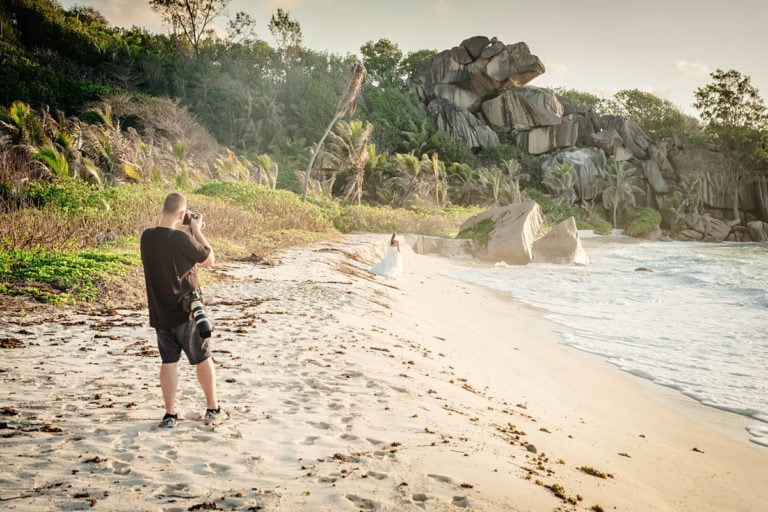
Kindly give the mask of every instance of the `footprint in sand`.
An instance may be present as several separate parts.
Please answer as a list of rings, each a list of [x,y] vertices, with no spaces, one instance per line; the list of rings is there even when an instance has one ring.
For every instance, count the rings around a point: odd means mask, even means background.
[[[452,483],[452,479],[449,477],[441,475],[433,474],[428,474],[429,477],[439,482],[444,483]]]
[[[382,480],[387,479],[388,475],[384,473],[380,473],[373,471],[369,471],[367,474],[368,477],[378,480]]]
[[[211,472],[216,474],[224,472],[227,472],[231,470],[231,466],[225,464],[217,463],[212,463],[208,464],[209,469],[210,467]]]
[[[112,465],[114,473],[119,474],[128,475],[131,471],[131,465],[127,463],[121,461],[113,461]]]
[[[452,502],[454,506],[465,508],[470,508],[470,504],[469,499],[465,496],[454,496]]]
[[[345,496],[349,500],[357,507],[362,510],[375,510],[379,509],[379,504],[371,499],[364,498],[354,495],[350,494]]]
[[[308,424],[318,429],[325,430],[327,430],[331,428],[331,424],[324,422],[308,422]]]
[[[195,487],[191,487],[185,483],[177,483],[175,484],[170,484],[162,486],[158,491],[157,495],[159,496],[177,498],[194,498],[206,494],[206,489]]]
[[[314,445],[315,441],[320,438],[317,436],[308,436],[303,442],[303,444],[308,445]]]

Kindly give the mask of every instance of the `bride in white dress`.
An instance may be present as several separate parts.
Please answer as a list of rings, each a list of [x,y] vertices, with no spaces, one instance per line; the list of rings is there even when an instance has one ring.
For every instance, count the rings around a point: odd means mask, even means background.
[[[398,279],[401,276],[403,267],[402,258],[399,241],[395,239],[397,234],[393,233],[386,253],[383,259],[378,262],[371,268],[371,272],[385,277]]]

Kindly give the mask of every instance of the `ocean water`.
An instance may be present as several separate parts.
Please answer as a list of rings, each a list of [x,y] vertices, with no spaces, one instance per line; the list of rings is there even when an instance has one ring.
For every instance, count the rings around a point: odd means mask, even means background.
[[[472,269],[453,274],[449,277],[504,291],[520,301],[547,311],[547,318],[565,326],[562,343],[602,356],[623,370],[665,386],[672,387],[706,405],[734,412],[756,420],[747,429],[751,441],[768,447],[768,244],[740,243],[642,242],[623,236],[599,237],[581,231],[586,250],[592,261],[588,266],[537,264]]]

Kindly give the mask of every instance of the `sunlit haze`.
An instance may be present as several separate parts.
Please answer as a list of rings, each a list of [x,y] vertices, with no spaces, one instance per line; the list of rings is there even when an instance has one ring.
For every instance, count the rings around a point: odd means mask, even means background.
[[[227,8],[229,17],[240,11],[249,13],[256,22],[257,36],[273,44],[267,25],[278,7],[284,9],[301,25],[305,47],[344,55],[357,53],[365,42],[386,38],[397,44],[404,53],[421,49],[446,50],[475,35],[495,36],[507,44],[524,41],[544,64],[547,72],[530,83],[535,86],[574,89],[608,97],[622,89],[639,89],[669,100],[689,115],[698,114],[692,106],[694,90],[710,82],[709,74],[716,69],[734,69],[751,78],[764,100],[768,97],[768,67],[762,52],[768,45],[768,32],[765,27],[768,16],[768,3],[761,0],[733,0],[725,4],[692,0],[621,2],[609,0],[586,0],[582,2],[544,2],[536,0],[494,0],[478,3],[461,0],[392,0],[386,1],[336,0],[232,0]],[[95,7],[114,25],[123,27],[142,26],[153,32],[168,31],[147,0],[59,0],[65,8],[80,5]],[[218,22],[221,28],[227,23],[222,17]]]

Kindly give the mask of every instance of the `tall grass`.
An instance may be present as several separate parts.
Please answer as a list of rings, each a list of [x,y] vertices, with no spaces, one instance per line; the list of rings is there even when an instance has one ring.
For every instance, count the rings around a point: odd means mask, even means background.
[[[77,301],[128,301],[134,304],[143,300],[143,280],[138,252],[138,241],[142,231],[157,224],[164,197],[176,188],[167,184],[129,184],[101,189],[89,186],[80,180],[59,178],[51,182],[39,182],[4,193],[0,210],[0,295],[26,295],[40,301],[59,304]],[[410,210],[363,206],[343,207],[330,200],[320,203],[302,202],[295,193],[242,182],[212,182],[191,190],[180,190],[187,198],[189,208],[203,214],[206,236],[215,248],[220,258],[245,258],[255,255],[267,257],[283,249],[352,232],[415,233],[439,236],[454,236],[464,221],[480,209]]]

